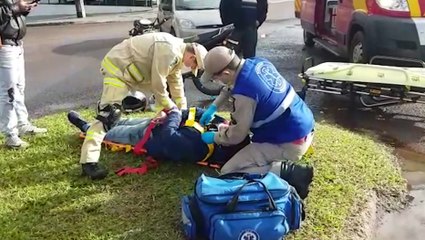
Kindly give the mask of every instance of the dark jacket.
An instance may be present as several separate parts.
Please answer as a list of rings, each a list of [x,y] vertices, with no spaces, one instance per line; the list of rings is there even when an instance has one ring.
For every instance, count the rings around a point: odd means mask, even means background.
[[[234,24],[235,28],[242,28],[252,26],[256,21],[249,21],[245,15],[244,17],[244,13],[242,9],[242,0],[221,0],[219,10],[220,8],[220,14],[223,25]],[[255,19],[261,24],[257,27],[261,26],[266,19],[268,10],[268,4],[267,0],[257,0],[256,9],[257,9]]]
[[[0,34],[2,41],[2,45],[20,45],[24,36],[26,35],[26,23],[25,19],[29,12],[19,12],[18,6],[16,5],[15,0],[0,0]]]
[[[175,111],[170,112],[163,124],[154,128],[152,132],[152,138],[146,142],[145,147],[147,151],[147,155],[151,156],[158,160],[181,162],[197,162],[203,159],[208,154],[208,146],[203,141],[201,137],[201,133],[193,127],[183,126],[188,116],[188,111],[184,110],[181,114]],[[226,147],[215,145],[215,150],[209,162],[218,163],[222,164],[228,160],[243,147],[248,144],[248,138],[245,142],[236,146]],[[197,108],[195,120],[199,121],[204,111],[203,109]],[[217,125],[225,121],[222,117],[216,116],[212,123]]]

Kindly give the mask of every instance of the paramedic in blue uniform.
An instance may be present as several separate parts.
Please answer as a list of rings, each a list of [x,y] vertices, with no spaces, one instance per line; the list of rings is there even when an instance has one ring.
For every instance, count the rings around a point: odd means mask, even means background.
[[[244,58],[254,57],[256,53],[256,48],[258,36],[257,30],[263,23],[266,19],[268,10],[268,5],[267,0],[221,0],[219,9],[222,22],[225,25],[234,24],[235,29],[229,39],[239,43],[237,50],[238,54],[241,51]]]
[[[205,132],[202,136],[203,140],[208,144],[213,142],[226,146],[240,143],[250,132],[252,133],[251,142],[228,161],[221,169],[221,173],[240,172],[263,173],[271,171],[279,175],[285,166],[284,160],[297,161],[305,154],[312,142],[314,125],[315,121],[311,110],[296,93],[293,87],[281,76],[272,63],[262,58],[241,59],[231,49],[224,47],[214,47],[206,56],[204,61],[205,71],[201,78],[203,82],[211,79],[226,86],[221,93],[209,107],[200,120],[201,125],[207,124],[223,102],[230,97],[233,101],[233,108],[230,125],[226,128],[222,128],[217,132]]]

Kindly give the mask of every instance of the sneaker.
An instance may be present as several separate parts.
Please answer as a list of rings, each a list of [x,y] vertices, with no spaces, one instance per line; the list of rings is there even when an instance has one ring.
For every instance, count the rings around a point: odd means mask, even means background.
[[[83,132],[86,132],[89,127],[89,123],[82,119],[78,112],[74,111],[70,111],[67,116],[70,123],[71,123],[78,128]]]
[[[27,148],[29,145],[28,143],[20,139],[18,136],[14,135],[12,136],[10,136],[6,137],[6,140],[5,145],[10,148],[19,149]]]
[[[93,180],[99,180],[104,179],[107,175],[108,174],[107,170],[100,168],[97,163],[84,163],[86,164],[82,164],[82,176],[87,176],[91,178]]]
[[[19,136],[21,136],[31,134],[35,135],[36,134],[40,134],[48,132],[46,128],[39,128],[33,125],[29,124],[28,124],[21,127],[19,127]]]

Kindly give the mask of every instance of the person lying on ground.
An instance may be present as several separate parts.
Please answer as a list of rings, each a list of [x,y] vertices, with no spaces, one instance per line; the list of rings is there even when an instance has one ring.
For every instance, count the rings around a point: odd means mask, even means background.
[[[162,124],[158,124],[152,129],[152,133],[149,139],[145,144],[146,155],[160,161],[187,162],[191,162],[195,163],[204,159],[214,163],[219,163],[224,159],[228,159],[236,153],[243,146],[249,143],[248,137],[239,145],[229,147],[225,147],[215,144],[206,145],[202,140],[201,135],[204,129],[197,123],[204,111],[202,108],[193,108],[195,115],[195,122],[193,127],[188,120],[189,110],[184,110],[180,111],[174,108],[167,113],[162,111],[157,115],[162,117]],[[104,140],[116,143],[135,146],[143,138],[152,118],[122,119],[107,133]],[[75,111],[68,112],[68,120],[85,134],[91,125],[85,120]],[[208,129],[218,129],[218,125],[228,121],[221,117],[216,115],[208,126]],[[106,177],[106,172],[94,172],[91,178],[102,178]]]
[[[209,163],[223,165],[239,151],[250,143],[250,139],[248,135],[241,143],[230,146],[224,146],[216,144],[208,146],[202,139],[203,128],[198,123],[198,122],[205,110],[200,108],[192,108],[180,111],[175,108],[168,112],[160,112],[157,117],[162,118],[162,123],[155,126],[152,130],[151,136],[144,146],[146,151],[146,155],[160,161],[187,162],[191,162],[195,163],[203,160]],[[153,118],[132,118],[119,121],[105,136],[105,140],[116,143],[135,146],[144,137],[149,124]],[[312,168],[298,164],[287,162],[285,174],[281,175],[283,179],[293,186],[297,191],[301,198],[306,198],[308,194],[308,190],[309,186],[312,181]],[[71,123],[85,133],[91,125],[86,121],[75,111],[68,112],[68,118]],[[207,130],[216,131],[220,128],[227,125],[228,121],[218,115],[214,115],[213,119],[207,127]],[[187,120],[189,119],[190,111],[194,111],[194,124]],[[93,179],[100,179],[107,176],[95,174]]]

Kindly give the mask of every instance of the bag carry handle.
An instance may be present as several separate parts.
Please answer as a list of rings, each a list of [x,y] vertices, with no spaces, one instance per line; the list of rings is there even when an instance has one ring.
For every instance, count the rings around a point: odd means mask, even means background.
[[[250,184],[255,183],[259,183],[263,188],[268,197],[269,203],[269,208],[274,211],[277,210],[277,207],[275,202],[270,192],[264,183],[260,181],[253,179],[250,180],[239,188],[238,192],[234,195],[230,202],[226,205],[226,211],[229,212],[234,212],[237,206],[240,194],[241,194],[244,187]]]
[[[224,174],[217,177],[217,178],[222,179],[245,179],[247,180],[260,179],[264,178],[265,175],[263,174],[253,174],[245,172],[232,172],[230,173]]]
[[[230,172],[232,173],[222,174],[224,175],[220,175],[216,178],[223,179],[245,179],[245,178],[247,174],[248,173],[240,172]]]

